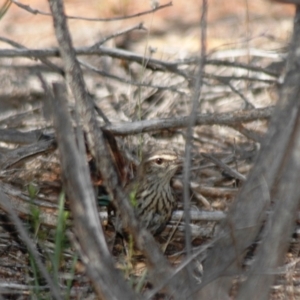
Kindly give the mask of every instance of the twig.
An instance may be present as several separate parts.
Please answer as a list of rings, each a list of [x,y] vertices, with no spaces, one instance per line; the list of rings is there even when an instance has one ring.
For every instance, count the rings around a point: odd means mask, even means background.
[[[50,139],[54,137],[51,135],[47,135],[43,134],[43,130],[40,130],[40,129],[24,132],[15,129],[11,129],[7,128],[8,129],[0,129],[0,141],[7,142],[7,143],[24,144],[29,144],[39,141],[37,140]]]
[[[233,197],[237,195],[238,189],[233,188],[229,188],[211,187],[206,187],[201,185],[197,183],[191,182],[190,187],[191,185],[192,190],[194,190],[203,195],[211,197]]]
[[[214,57],[218,59],[229,57],[231,59],[236,57],[247,56],[249,55],[255,57],[261,57],[275,59],[282,58],[286,56],[286,53],[282,53],[282,55],[278,54],[278,51],[271,51],[255,48],[243,48],[239,49],[232,49],[219,51],[216,53],[214,53]]]
[[[241,124],[235,124],[237,125],[229,126],[236,130],[240,132],[242,134],[249,139],[250,139],[258,143],[261,143],[264,135],[253,130],[247,128]]]
[[[139,24],[129,28],[124,29],[108,36],[103,39],[100,41],[96,43],[92,46],[90,47],[94,47],[97,48],[101,46],[109,40],[114,38],[128,33],[135,30],[147,30],[143,25],[143,23],[139,23]]]
[[[190,75],[180,69],[182,62],[176,61],[171,62],[169,61],[165,61],[137,54],[126,50],[101,46],[97,48],[89,47],[81,47],[75,49],[76,55],[88,55],[109,56],[115,58],[131,61],[142,64],[146,61],[148,63],[144,66],[148,69],[156,71],[168,72],[176,74],[186,79],[190,80],[194,79]],[[51,49],[47,48],[38,50],[30,49],[0,49],[0,57],[35,57],[35,58],[52,57],[50,56],[59,57],[60,55],[58,49],[53,48]],[[277,80],[271,79],[262,79],[257,77],[239,76],[221,76],[212,74],[204,73],[204,77],[214,79],[225,82],[237,80],[241,80],[256,81],[262,82],[270,84],[278,82]]]
[[[186,135],[184,167],[183,176],[183,182],[184,184],[183,189],[184,205],[185,237],[185,245],[187,257],[191,256],[192,252],[191,244],[190,213],[190,192],[189,185],[191,170],[190,172],[191,164],[191,153],[193,141],[193,127],[195,126],[197,119],[197,114],[203,81],[203,76],[205,67],[206,45],[207,8],[207,4],[206,0],[202,0],[202,13],[200,22],[201,34],[201,56],[198,67],[199,68],[195,84],[193,87],[191,111],[188,120],[188,125]],[[190,280],[192,280],[192,271],[190,267],[191,266],[187,266],[188,275]]]
[[[219,77],[216,79],[218,80],[222,83],[229,86],[231,90],[239,96],[245,103],[246,109],[252,108],[252,109],[256,107],[242,94],[242,93],[231,84],[230,80],[223,80]]]
[[[50,61],[46,58],[38,58],[41,62],[48,66],[50,69],[55,71],[56,72],[57,72],[63,76],[65,75],[63,70],[59,67]],[[4,37],[0,37],[0,41],[6,42],[14,47],[21,49],[27,49],[27,48],[20,44],[9,39]]]
[[[279,77],[277,76],[281,75],[265,68],[263,68],[251,65],[238,62],[227,61],[225,60],[211,59],[207,59],[206,62],[207,65],[220,66],[224,66],[228,67],[237,68],[243,69],[259,73],[264,73],[271,76],[275,77]],[[199,58],[194,58],[190,59],[187,59],[182,62],[184,64],[195,64],[198,59],[199,61]]]
[[[190,212],[191,220],[196,221],[219,221],[223,220],[226,216],[226,214],[222,211],[204,211],[194,210],[190,210]],[[178,211],[174,211],[172,215],[172,219],[173,221],[177,221],[182,219],[184,214],[184,211],[182,211],[176,210]]]
[[[119,17],[105,18],[90,18],[74,16],[66,16],[66,18],[71,19],[81,20],[97,22],[109,22],[119,20],[123,20],[138,17],[143,15],[150,14],[159,10],[167,7],[172,6],[172,2],[169,2],[169,3],[162,5],[157,6],[150,10],[130,15],[126,16]],[[22,4],[19,2],[15,0],[9,0],[19,7],[33,14],[39,14],[47,16],[51,16],[51,13],[44,12],[36,9],[32,9],[30,6]]]
[[[241,180],[242,182],[246,181],[246,177],[245,176],[241,174],[237,171],[231,168],[226,164],[212,155],[208,154],[202,153],[202,156],[214,162],[214,163],[225,171],[230,175],[235,178]]]
[[[56,145],[53,139],[49,139],[51,140],[42,141],[29,145],[24,146],[10,151],[0,156],[0,168],[2,169],[6,169],[19,162],[25,159],[27,159],[39,154],[47,152],[55,149]]]
[[[174,87],[170,86],[164,86],[148,84],[125,79],[120,77],[101,70],[87,63],[82,61],[83,60],[78,59],[79,63],[86,68],[91,71],[101,75],[104,77],[112,79],[126,84],[131,85],[142,87],[146,87],[155,88],[161,90],[169,90],[177,93],[183,95],[187,94],[183,92]],[[178,84],[177,84],[173,86],[178,86]]]
[[[212,74],[205,73],[204,77],[205,76],[207,78],[215,79],[222,82],[237,81],[246,80],[254,82],[256,81],[261,82],[268,84],[271,84],[278,83],[278,81],[274,79],[267,79],[255,77],[245,76],[223,76]]]

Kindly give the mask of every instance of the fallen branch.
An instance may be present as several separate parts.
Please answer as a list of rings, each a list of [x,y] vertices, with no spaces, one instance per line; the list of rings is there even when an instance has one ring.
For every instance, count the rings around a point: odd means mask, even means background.
[[[103,127],[105,129],[116,135],[124,135],[137,134],[145,132],[165,130],[171,129],[186,128],[189,122],[189,116],[184,117],[159,119],[129,122],[124,122],[120,123],[110,124]],[[269,107],[233,112],[217,114],[198,114],[196,119],[195,126],[206,125],[219,125],[232,126],[241,123],[251,122],[256,120],[269,119],[274,111],[274,106]]]

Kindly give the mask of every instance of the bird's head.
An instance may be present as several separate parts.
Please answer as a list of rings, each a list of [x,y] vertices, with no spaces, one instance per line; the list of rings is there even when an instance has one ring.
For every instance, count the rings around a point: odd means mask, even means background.
[[[157,150],[149,153],[145,155],[139,167],[139,172],[138,170],[139,175],[144,177],[151,178],[157,178],[157,180],[170,180],[175,174],[182,164],[182,160],[178,157],[177,153],[171,150]]]

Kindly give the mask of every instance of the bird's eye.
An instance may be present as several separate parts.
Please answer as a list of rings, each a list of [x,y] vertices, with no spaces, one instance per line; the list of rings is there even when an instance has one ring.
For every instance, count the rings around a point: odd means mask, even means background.
[[[156,164],[161,165],[163,163],[163,159],[162,158],[158,158],[155,160]]]

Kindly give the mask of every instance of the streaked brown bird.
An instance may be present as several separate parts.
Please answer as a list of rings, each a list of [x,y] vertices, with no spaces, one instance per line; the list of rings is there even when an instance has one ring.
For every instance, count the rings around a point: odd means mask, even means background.
[[[138,168],[136,177],[126,188],[126,190],[129,194],[132,201],[138,219],[143,227],[147,228],[153,235],[159,234],[165,227],[168,221],[170,220],[172,212],[176,206],[176,200],[171,185],[171,180],[182,164],[182,162],[174,151],[168,150],[155,150],[157,151],[152,151],[144,156]]]

